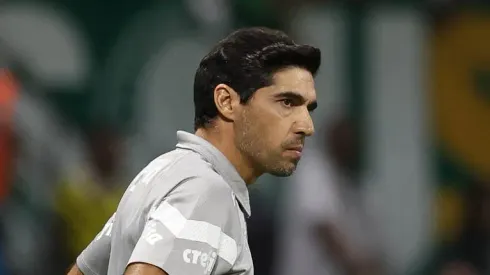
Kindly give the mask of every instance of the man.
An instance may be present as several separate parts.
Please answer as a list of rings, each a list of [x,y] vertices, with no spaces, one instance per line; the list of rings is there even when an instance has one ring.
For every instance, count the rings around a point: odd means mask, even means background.
[[[316,107],[316,94],[313,79],[320,64],[320,51],[314,47],[296,44],[283,32],[262,28],[249,28],[236,31],[217,44],[201,62],[195,76],[194,87],[195,117],[195,134],[177,132],[178,142],[176,149],[159,157],[149,164],[132,182],[123,197],[116,212],[92,243],[83,251],[69,274],[183,275],[202,274],[253,274],[253,265],[247,241],[245,217],[250,215],[250,209],[247,185],[252,184],[261,174],[268,173],[278,176],[288,176],[292,174],[299,160],[306,137],[313,134],[314,128],[310,114]]]

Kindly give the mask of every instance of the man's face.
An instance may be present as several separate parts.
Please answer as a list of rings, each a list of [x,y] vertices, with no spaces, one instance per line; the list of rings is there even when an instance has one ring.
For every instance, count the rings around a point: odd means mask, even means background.
[[[294,67],[290,67],[277,72],[273,78],[273,85],[257,90],[248,103],[242,106],[239,119],[235,120],[235,141],[239,149],[253,164],[259,170],[264,173],[268,173],[278,176],[288,176],[293,173],[301,156],[306,136],[312,136],[314,128],[310,113],[316,106],[316,94],[313,76],[305,69]]]

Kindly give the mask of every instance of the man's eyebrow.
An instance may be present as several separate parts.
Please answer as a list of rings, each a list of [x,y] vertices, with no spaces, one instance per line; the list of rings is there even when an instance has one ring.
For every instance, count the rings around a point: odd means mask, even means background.
[[[286,92],[281,92],[274,95],[274,97],[279,98],[286,98],[297,101],[303,103],[307,101],[300,93],[291,91],[284,91]]]
[[[275,95],[276,98],[287,98],[301,103],[302,104],[308,101],[303,97],[300,93],[292,91],[284,91],[286,92],[282,92]],[[308,110],[311,111],[315,110],[317,108],[318,104],[316,100],[307,105]]]

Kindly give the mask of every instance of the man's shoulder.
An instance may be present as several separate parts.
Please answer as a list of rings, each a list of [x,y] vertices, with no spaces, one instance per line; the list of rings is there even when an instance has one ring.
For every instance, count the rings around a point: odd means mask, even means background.
[[[186,219],[208,223],[218,227],[230,234],[228,227],[239,221],[237,215],[238,211],[236,199],[232,189],[222,176],[215,172],[207,162],[194,159],[200,155],[189,154],[173,166],[169,171],[154,179],[153,186],[154,189],[151,195],[151,203],[157,212],[178,214]],[[163,190],[169,188],[171,190]]]
[[[172,167],[168,171],[168,175],[180,175],[183,177],[182,181],[196,181],[201,182],[201,184],[213,189],[221,189],[229,186],[221,175],[216,172],[211,164],[205,160],[198,154],[194,152],[185,150],[176,150],[171,152],[174,154],[177,154],[181,156],[180,158],[174,160]]]
[[[189,150],[181,149],[175,149],[157,158],[152,162],[157,162],[164,163],[163,167],[162,167],[166,174],[177,174],[181,173],[190,177],[196,177],[205,178],[209,180],[214,180],[223,179],[213,168],[211,164],[202,158],[199,154]]]
[[[169,193],[179,192],[190,196],[196,196],[213,199],[221,199],[225,196],[230,197],[232,192],[231,188],[224,178],[214,170],[211,164],[207,162],[198,154],[191,151],[177,149],[159,157],[154,162],[161,163],[156,165],[158,171],[155,176],[151,179],[154,191],[163,188],[170,188]]]
[[[147,164],[138,174],[133,181],[134,183],[144,181],[147,183],[155,183],[163,181],[176,183],[192,178],[204,178],[210,180],[216,180],[223,178],[215,172],[210,164],[200,157],[200,155],[190,150],[175,149],[157,157]]]
[[[230,217],[233,206],[233,197],[232,190],[222,177],[218,174],[203,160],[196,154],[191,151],[181,150],[174,150],[158,157],[147,165],[132,182],[122,199],[117,211],[126,218],[126,224],[130,224],[135,218],[146,219],[151,213],[161,206],[170,205],[184,217],[189,220],[192,215],[217,224],[225,217]],[[219,213],[220,217],[214,217],[213,213]]]

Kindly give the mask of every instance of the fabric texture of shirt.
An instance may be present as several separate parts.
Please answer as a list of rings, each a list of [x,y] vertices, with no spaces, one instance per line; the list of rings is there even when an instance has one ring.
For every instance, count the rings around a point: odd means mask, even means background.
[[[116,211],[101,231],[77,259],[77,265],[85,275],[122,275],[129,264],[139,262],[151,264],[160,268],[170,275],[215,274],[253,274],[253,263],[248,245],[245,218],[250,215],[250,205],[248,191],[245,183],[232,165],[220,151],[203,139],[188,133],[179,131],[177,148],[157,158],[141,171],[129,186],[122,198]]]

